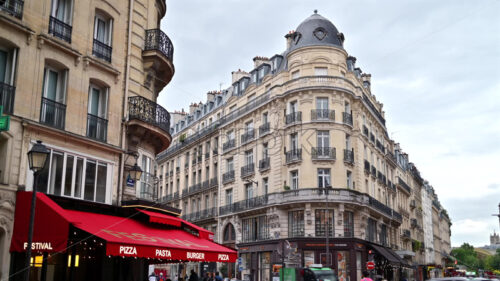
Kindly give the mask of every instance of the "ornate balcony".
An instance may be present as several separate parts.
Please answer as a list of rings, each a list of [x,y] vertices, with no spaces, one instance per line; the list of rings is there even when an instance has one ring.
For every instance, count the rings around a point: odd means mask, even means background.
[[[107,136],[107,132],[108,120],[105,119],[91,114],[87,114],[87,137],[95,139],[104,142],[106,142]]]
[[[145,46],[142,54],[145,72],[148,73],[152,70],[156,74],[152,77],[147,77],[148,83],[153,82],[154,86],[154,91],[159,93],[161,89],[169,83],[173,76],[175,71],[173,63],[173,54],[174,50],[172,42],[166,34],[159,29],[146,30],[145,39]],[[154,76],[160,78],[155,80]]]
[[[255,174],[255,167],[254,163],[251,163],[246,165],[242,167],[241,168],[241,176],[242,178],[250,176]]]
[[[262,136],[270,132],[270,123],[268,122],[264,124],[259,127],[259,135]]]
[[[312,151],[312,159],[315,160],[335,160],[336,158],[336,148],[332,147],[313,147],[311,153]]]
[[[229,171],[223,174],[223,184],[224,184],[234,181],[235,177],[235,172],[236,171],[232,170],[230,171]]]
[[[286,125],[292,124],[295,123],[301,123],[302,121],[302,112],[292,112],[294,113],[287,114],[286,117]]]
[[[108,62],[111,62],[112,51],[112,47],[104,43],[99,41],[96,39],[94,39],[93,42],[93,55],[98,58],[102,59]]]
[[[60,129],[64,130],[65,126],[66,105],[43,97],[42,100],[40,116],[40,122],[46,125]]]
[[[286,152],[286,163],[289,164],[301,161],[302,159],[302,154],[301,156],[302,149],[300,149],[296,148],[298,149],[293,149],[289,151]]]
[[[128,127],[127,132],[129,136],[134,136],[131,140],[135,142],[144,141],[152,143],[157,153],[164,150],[169,146],[171,141],[170,128],[170,115],[166,109],[152,101],[140,96],[135,96],[133,97],[129,97],[129,119],[127,123]]]
[[[235,147],[236,143],[235,144],[235,139],[230,139],[232,140],[229,140],[225,143],[223,145],[223,152],[225,152]]]
[[[255,133],[254,129],[248,129],[241,137],[241,144],[244,144],[254,139],[255,137]]]
[[[24,1],[20,0],[5,0],[0,2],[0,10],[15,17],[19,19],[22,19],[24,3]]]
[[[322,109],[315,109],[311,110],[311,120],[318,121],[335,121],[335,112],[334,110]]]
[[[49,34],[50,34],[63,40],[69,43],[71,43],[72,26],[54,17],[50,16],[49,21]]]
[[[343,123],[351,126],[353,125],[353,121],[352,114],[345,112],[343,112]]]
[[[268,157],[265,158],[260,160],[259,163],[259,171],[264,171],[270,169],[270,158]]]

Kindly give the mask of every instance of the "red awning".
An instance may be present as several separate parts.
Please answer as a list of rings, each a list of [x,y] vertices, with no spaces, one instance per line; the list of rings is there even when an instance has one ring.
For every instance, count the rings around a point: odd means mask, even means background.
[[[196,236],[181,229],[169,229],[128,218],[64,209],[57,205],[44,194],[38,192],[34,236],[32,240],[43,244],[35,250],[44,251],[63,251],[67,244],[69,223],[106,241],[106,254],[116,256],[154,258],[171,260],[192,261],[223,262],[235,262],[237,255],[236,251],[213,242],[204,237],[201,232]],[[24,251],[23,244],[26,240],[27,235],[22,236],[21,231],[27,232],[29,213],[27,206],[31,192],[18,192],[18,204],[16,208],[16,218],[12,242],[11,251]],[[147,211],[150,218],[154,215],[156,219],[166,215]],[[180,219],[182,224],[190,225],[191,224],[178,218],[164,220],[172,223]],[[18,222],[17,218],[22,216],[27,218]],[[42,249],[44,245],[52,245],[48,248]],[[206,234],[210,232],[201,228]],[[59,233],[65,233],[64,238]],[[19,205],[24,208],[18,210]],[[57,236],[51,237],[56,232]]]

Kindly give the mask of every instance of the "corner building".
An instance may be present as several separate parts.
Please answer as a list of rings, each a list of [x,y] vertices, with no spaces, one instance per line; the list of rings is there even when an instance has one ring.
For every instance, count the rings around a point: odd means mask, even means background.
[[[53,0],[9,0],[0,2],[0,104],[3,108],[3,114],[10,115],[10,129],[0,133],[0,275],[2,280],[20,269],[26,253],[8,252],[13,235],[14,213],[16,209],[16,192],[22,190],[31,191],[35,184],[39,191],[47,194],[57,203],[73,208],[104,212],[126,205],[154,205],[158,180],[154,175],[154,160],[157,153],[169,147],[171,141],[169,112],[156,103],[159,92],[172,79],[174,72],[172,42],[160,28],[160,22],[166,12],[166,0],[99,1]],[[35,183],[28,165],[27,153],[38,139],[51,151],[46,166]],[[51,260],[32,268],[31,277],[46,280],[62,280],[58,270],[66,270]],[[107,272],[84,270],[83,261],[76,276],[88,280],[98,280]],[[127,180],[130,169],[136,162],[144,172],[139,182]],[[130,263],[128,280],[134,280],[142,268]],[[115,270],[115,278],[121,278]],[[10,278],[21,278],[18,274]]]

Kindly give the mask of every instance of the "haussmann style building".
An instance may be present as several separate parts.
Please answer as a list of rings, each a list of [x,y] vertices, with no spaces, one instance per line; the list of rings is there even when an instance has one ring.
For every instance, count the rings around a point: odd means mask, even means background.
[[[286,36],[286,50],[269,58],[259,56],[254,58],[254,69],[248,72],[239,70],[232,73],[232,86],[221,91],[208,92],[206,102],[192,103],[189,109],[172,113],[172,145],[156,158],[160,202],[181,210],[183,218],[213,232],[217,242],[238,249],[240,263],[217,265],[224,276],[256,281],[271,281],[280,267],[300,267],[317,263],[336,269],[340,281],[359,280],[368,260],[376,260],[376,272],[390,280],[421,280],[441,274],[450,250],[450,220],[437,198],[433,188],[424,180],[397,143],[388,136],[382,104],[370,89],[371,75],[362,72],[343,46],[344,36],[330,21],[315,12]],[[199,268],[201,272],[215,268],[215,264],[202,264]]]

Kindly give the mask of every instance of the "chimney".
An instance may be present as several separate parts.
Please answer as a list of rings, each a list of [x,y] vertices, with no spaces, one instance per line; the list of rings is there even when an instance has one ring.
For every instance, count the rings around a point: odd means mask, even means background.
[[[196,109],[197,109],[198,105],[195,103],[191,103],[189,107],[189,114],[193,114]]]
[[[256,68],[262,64],[265,63],[269,62],[269,58],[265,57],[257,56],[253,58],[254,64],[254,68]]]
[[[249,74],[247,72],[243,71],[240,69],[237,70],[239,71],[234,71],[230,74],[232,74],[232,83],[234,83],[240,79],[245,76],[249,76]]]
[[[207,93],[207,101],[209,102],[214,100],[215,98],[215,96],[216,92],[214,91],[210,91],[208,92]]]
[[[296,31],[289,31],[289,33],[285,35],[286,41],[286,48],[287,50],[290,49],[293,38],[293,36],[295,32]]]

